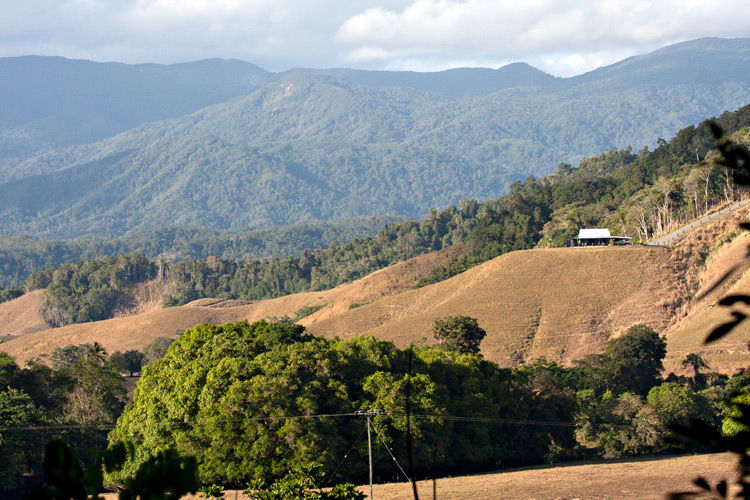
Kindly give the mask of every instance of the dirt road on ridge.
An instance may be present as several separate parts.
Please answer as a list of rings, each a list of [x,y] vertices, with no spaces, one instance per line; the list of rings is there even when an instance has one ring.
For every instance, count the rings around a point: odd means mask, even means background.
[[[692,223],[661,237],[648,242],[647,245],[656,246],[667,246],[674,242],[676,238],[682,235],[706,224],[710,221],[742,207],[750,203],[750,199],[746,199],[729,206],[717,212],[708,215]]]

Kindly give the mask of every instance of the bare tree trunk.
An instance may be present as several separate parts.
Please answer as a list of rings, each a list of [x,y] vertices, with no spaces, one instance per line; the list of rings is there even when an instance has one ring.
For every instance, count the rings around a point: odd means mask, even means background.
[[[662,218],[661,211],[659,206],[654,206],[649,216],[654,235],[657,237],[661,236],[662,232]]]
[[[648,238],[648,226],[646,218],[646,213],[644,208],[639,206],[636,210],[638,226],[637,227],[640,241],[647,240]]]
[[[693,193],[694,204],[695,208],[695,216],[697,220],[700,216],[699,209],[700,208],[699,203],[698,196],[698,192],[697,188],[696,188]]]
[[[705,185],[704,186],[704,198],[705,208],[704,213],[705,215],[708,211],[709,188],[710,184],[710,174],[711,176],[710,170],[706,170],[704,174]]]
[[[730,172],[728,168],[725,168],[723,172],[724,172],[724,178],[725,182],[724,189],[725,200],[728,202],[734,201],[734,191],[732,181],[732,177]]]
[[[671,225],[671,201],[670,197],[672,190],[671,184],[666,180],[660,187],[663,198],[661,209],[661,217],[663,220],[661,224],[661,229],[666,232]]]

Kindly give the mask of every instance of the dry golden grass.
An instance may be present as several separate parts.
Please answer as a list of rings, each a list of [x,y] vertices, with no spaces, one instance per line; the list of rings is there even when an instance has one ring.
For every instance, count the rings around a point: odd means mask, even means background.
[[[302,321],[312,333],[346,338],[357,334],[371,334],[382,339],[390,340],[403,347],[424,337],[431,344],[431,328],[435,319],[449,315],[465,315],[477,318],[488,334],[482,345],[482,353],[488,359],[508,367],[544,355],[550,359],[567,361],[601,349],[612,334],[637,322],[653,324],[661,321],[660,311],[649,307],[657,299],[648,295],[638,300],[644,304],[636,312],[618,306],[642,294],[650,262],[666,252],[660,248],[631,247],[625,248],[532,250],[510,253],[485,263],[449,280],[422,288],[384,297],[364,306],[335,315],[313,315]],[[611,314],[619,308],[620,314]]]
[[[369,334],[405,346],[424,337],[431,343],[430,330],[435,318],[460,314],[476,317],[488,333],[481,349],[486,358],[508,367],[544,355],[553,360],[569,361],[600,350],[611,336],[635,323],[644,322],[658,328],[662,326],[663,310],[656,290],[645,284],[654,275],[651,262],[664,260],[668,250],[660,248],[631,247],[625,248],[535,250],[507,254],[441,283],[414,290],[411,285],[445,256],[429,255],[379,271],[363,279],[328,291],[298,294],[249,304],[204,299],[179,308],[163,309],[133,316],[42,331],[25,335],[0,345],[1,349],[16,357],[20,363],[64,345],[98,341],[110,352],[141,348],[159,336],[174,337],[185,329],[204,322],[217,323],[291,315],[302,306],[325,305],[322,309],[301,321],[313,334],[346,338],[357,334]],[[351,310],[351,304],[368,303]]]
[[[159,336],[175,338],[186,329],[202,323],[218,324],[243,320],[253,321],[273,317],[293,316],[294,312],[305,306],[328,304],[325,308],[317,313],[322,316],[348,310],[351,304],[373,301],[382,296],[410,289],[414,282],[458,253],[460,249],[456,247],[422,256],[376,272],[365,278],[327,291],[297,294],[279,298],[251,303],[202,299],[181,307],[152,310],[146,313],[91,323],[71,325],[60,328],[51,328],[45,323],[34,322],[39,315],[38,310],[43,302],[43,292],[37,292],[0,305],[0,318],[4,319],[5,329],[0,332],[18,337],[0,344],[0,349],[15,357],[17,362],[22,365],[29,359],[49,355],[56,347],[98,341],[110,353],[119,350],[141,349]]]
[[[665,458],[646,458],[612,462],[541,466],[501,473],[441,479],[436,482],[436,498],[440,500],[454,500],[569,499],[620,499],[624,500],[649,499],[662,499],[671,491],[692,490],[691,479],[700,474],[709,479],[734,478],[735,458],[730,455],[720,454],[716,455],[688,456]],[[399,500],[409,500],[414,499],[410,485],[399,483],[374,486],[374,497],[378,499]],[[428,481],[418,483],[419,496],[423,499],[433,499],[433,483]]]
[[[159,336],[175,337],[186,329],[205,322],[218,323],[289,316],[304,306],[323,305],[321,309],[300,321],[312,334],[344,338],[367,333],[404,347],[414,342],[432,343],[431,328],[435,319],[450,315],[475,316],[488,334],[482,345],[483,356],[503,366],[515,366],[542,356],[567,364],[590,353],[601,352],[609,339],[636,323],[644,323],[667,335],[669,343],[667,368],[678,372],[683,355],[693,351],[705,356],[713,368],[730,371],[750,363],[750,355],[744,345],[750,336],[747,327],[711,349],[701,345],[706,333],[726,316],[726,311],[712,306],[725,294],[750,289],[750,272],[741,273],[729,284],[703,301],[695,301],[701,287],[705,288],[734,263],[741,260],[748,238],[743,236],[723,246],[718,245],[736,230],[736,221],[750,213],[746,209],[724,217],[688,235],[669,248],[655,247],[625,247],[544,249],[514,252],[498,257],[449,280],[415,290],[411,285],[460,251],[459,247],[418,257],[328,291],[305,293],[251,303],[205,299],[177,308],[149,310],[143,314],[49,330],[38,315],[43,296],[37,293],[0,305],[0,316],[4,321],[0,334],[19,336],[0,345],[0,349],[14,355],[19,363],[51,352],[57,346],[100,341],[108,351],[140,349]],[[711,251],[716,254],[704,269],[700,254]]]
[[[590,500],[635,500],[664,499],[669,492],[693,490],[691,479],[701,475],[714,482],[724,478],[731,479],[735,477],[735,458],[728,454],[646,458],[592,463],[578,463],[531,467],[506,472],[438,479],[434,484],[431,480],[418,482],[419,499],[432,500],[435,485],[435,498],[439,500],[512,500],[524,499],[547,500],[571,499]],[[377,500],[414,500],[411,483],[374,484],[373,497]],[[240,491],[227,491],[224,498],[228,500],[248,500]],[[359,490],[369,495],[369,486],[359,486]],[[188,495],[185,500],[195,500],[196,496]],[[108,500],[114,500],[116,495],[107,495]]]
[[[665,362],[666,369],[681,374],[684,370],[680,363],[688,353],[699,353],[713,369],[730,373],[747,366],[750,356],[748,345],[750,338],[750,326],[743,324],[730,334],[717,342],[705,345],[704,340],[708,333],[717,326],[732,320],[731,309],[716,304],[725,296],[731,294],[750,294],[750,262],[745,259],[750,241],[750,236],[744,233],[718,248],[707,262],[699,277],[701,284],[691,308],[687,312],[667,333],[669,353]],[[719,287],[706,296],[705,292],[709,289],[734,266],[739,266],[737,271]]]
[[[50,328],[50,326],[44,319],[41,312],[44,301],[44,292],[40,290],[26,294],[12,301],[0,305],[0,339],[6,339],[39,331]]]

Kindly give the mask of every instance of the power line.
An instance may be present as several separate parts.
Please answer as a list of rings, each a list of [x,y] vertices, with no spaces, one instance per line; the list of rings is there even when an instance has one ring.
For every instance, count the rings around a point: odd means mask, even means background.
[[[373,428],[391,457],[398,467],[405,478],[407,482],[411,480],[410,479],[394,455],[391,450],[386,443],[384,438],[380,432],[377,428],[373,426]]]
[[[522,420],[514,419],[504,419],[485,417],[461,417],[445,415],[411,415],[412,418],[419,419],[433,419],[451,421],[478,422],[481,423],[496,423],[503,424],[526,425],[555,426],[562,427],[576,427],[580,425],[573,422],[545,421]],[[391,414],[392,417],[396,416],[403,417],[407,416],[404,414]]]
[[[336,468],[326,481],[323,486],[325,488],[335,476],[336,474],[357,444],[361,438],[366,429],[363,428],[353,443]]]
[[[176,425],[199,424],[253,422],[262,422],[301,419],[312,419],[354,417],[361,416],[361,413],[355,412],[351,413],[296,415],[284,415],[268,417],[261,417],[226,419],[167,420],[160,422],[165,425]],[[509,419],[486,417],[469,417],[435,414],[431,415],[425,414],[412,414],[411,418],[426,420],[441,420],[448,421],[526,425],[573,427],[580,425],[573,422],[543,421],[520,419]],[[15,431],[75,430],[92,429],[114,429],[117,424],[87,424],[83,425],[69,424],[62,425],[26,426],[10,426],[0,427],[0,432]],[[408,416],[406,414],[385,412],[378,415],[394,418]]]

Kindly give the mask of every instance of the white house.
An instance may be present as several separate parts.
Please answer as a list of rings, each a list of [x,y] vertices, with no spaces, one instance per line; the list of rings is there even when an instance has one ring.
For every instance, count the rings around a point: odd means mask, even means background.
[[[566,240],[566,246],[570,247],[585,246],[598,246],[621,245],[629,245],[631,238],[627,237],[611,236],[608,228],[604,228],[602,229],[579,229],[578,237]]]

